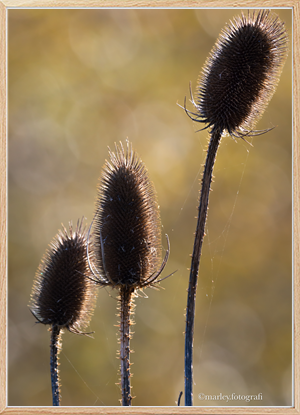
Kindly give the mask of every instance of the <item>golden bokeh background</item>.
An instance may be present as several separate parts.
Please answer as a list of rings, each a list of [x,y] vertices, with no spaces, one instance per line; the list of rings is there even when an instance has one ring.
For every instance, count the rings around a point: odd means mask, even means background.
[[[133,406],[175,405],[180,391],[184,389],[184,339],[186,298],[200,185],[208,137],[207,131],[197,132],[202,126],[191,121],[180,106],[189,95],[189,81],[194,91],[199,73],[221,30],[241,10],[225,9],[10,9],[8,13],[9,132],[8,137],[8,249],[9,255],[8,278],[8,405],[52,405],[49,363],[50,334],[44,326],[36,323],[28,308],[33,278],[46,248],[61,226],[85,216],[87,225],[92,221],[98,176],[108,154],[107,147],[128,138],[146,165],[157,192],[164,234],[170,236],[171,252],[164,276],[176,270],[175,274],[162,282],[160,291],[145,289],[148,298],[137,297],[131,358]],[[197,293],[194,348],[194,405],[292,405],[292,46],[277,91],[256,128],[261,129],[276,126],[271,132],[250,140],[254,146],[227,136],[222,139],[215,166]],[[98,294],[97,306],[89,329],[95,331],[93,339],[64,332],[60,359],[62,406],[119,405],[120,393],[118,382],[117,292],[102,288]],[[262,395],[261,401],[201,401],[199,393],[210,394]],[[291,39],[292,32],[292,9],[274,11],[285,23]]]

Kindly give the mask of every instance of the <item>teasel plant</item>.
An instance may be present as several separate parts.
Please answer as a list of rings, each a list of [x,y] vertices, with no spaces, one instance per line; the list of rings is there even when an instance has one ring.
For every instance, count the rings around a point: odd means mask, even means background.
[[[242,139],[246,141],[248,137],[260,135],[272,129],[254,130],[254,126],[263,113],[272,96],[276,89],[282,69],[288,53],[288,38],[284,24],[278,17],[267,10],[248,12],[247,17],[243,14],[233,19],[222,31],[207,59],[203,69],[199,77],[194,98],[190,88],[191,102],[194,108],[192,111],[187,109],[185,99],[183,107],[188,115],[193,121],[206,124],[201,130],[208,129],[210,137],[203,174],[194,244],[191,263],[188,291],[186,314],[185,347],[185,406],[193,406],[193,344],[196,292],[201,252],[204,235],[213,169],[217,152],[222,136],[229,135],[234,139]]]
[[[63,226],[55,237],[44,255],[36,273],[29,306],[31,312],[39,323],[50,326],[51,337],[50,348],[50,365],[53,406],[60,406],[60,388],[58,355],[61,349],[61,336],[65,328],[72,333],[90,336],[91,332],[82,332],[88,326],[95,306],[97,291],[96,285],[90,278],[90,271],[86,254],[87,230],[83,225],[83,219],[81,219],[74,230],[71,221],[68,230]]]
[[[102,287],[110,287],[119,291],[119,318],[120,350],[119,354],[120,364],[120,381],[122,398],[121,402],[122,406],[131,406],[132,400],[130,378],[130,341],[132,334],[130,328],[133,322],[134,306],[133,302],[136,295],[146,287],[157,288],[157,284],[162,280],[160,276],[167,262],[169,254],[169,240],[166,234],[168,246],[164,258],[161,263],[162,244],[161,239],[161,224],[156,194],[145,166],[139,157],[132,149],[131,144],[127,141],[125,150],[121,142],[119,146],[115,144],[115,153],[109,149],[110,161],[106,161],[99,181],[95,212],[88,239],[91,243],[87,245],[87,254],[94,281]]]

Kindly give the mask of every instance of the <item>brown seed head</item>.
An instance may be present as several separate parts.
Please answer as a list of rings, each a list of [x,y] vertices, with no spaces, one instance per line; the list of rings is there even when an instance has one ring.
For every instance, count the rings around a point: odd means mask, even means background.
[[[30,309],[40,323],[66,328],[71,332],[78,333],[89,324],[89,321],[95,305],[96,296],[95,285],[89,278],[90,274],[86,254],[86,232],[82,227],[82,221],[76,225],[78,226],[74,232],[72,228],[72,224],[69,225],[69,233],[64,226],[52,241],[39,266],[36,275],[31,296]]]
[[[211,127],[221,131],[225,131],[234,136],[241,136],[248,135],[263,112],[274,92],[278,83],[280,74],[286,58],[288,49],[287,45],[288,39],[284,24],[267,10],[262,10],[257,13],[249,14],[246,18],[243,14],[225,27],[210,54],[198,81],[196,99],[193,103],[196,109],[193,120],[209,124],[205,128]]]
[[[106,161],[98,188],[98,197],[96,203],[96,210],[93,227],[93,247],[95,258],[95,262],[99,283],[120,287],[124,286],[134,288],[142,287],[153,281],[152,277],[160,264],[161,246],[160,220],[155,191],[153,186],[149,179],[147,169],[128,143],[125,151],[121,142],[119,148],[116,144],[115,153],[110,150],[110,161]]]

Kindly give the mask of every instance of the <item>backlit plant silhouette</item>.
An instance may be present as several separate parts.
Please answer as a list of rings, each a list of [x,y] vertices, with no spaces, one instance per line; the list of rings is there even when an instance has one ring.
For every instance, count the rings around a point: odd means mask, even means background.
[[[90,273],[86,253],[86,232],[82,227],[82,221],[79,221],[75,231],[70,223],[69,232],[63,227],[52,241],[41,262],[37,271],[31,295],[30,310],[40,324],[50,325],[49,331],[51,332],[50,361],[53,405],[57,407],[60,403],[60,391],[59,378],[58,357],[61,347],[61,335],[64,328],[75,334],[90,334],[81,332],[89,323],[95,305],[96,295],[96,286],[88,277]]]
[[[120,368],[122,399],[122,406],[130,406],[132,401],[130,381],[130,340],[131,336],[130,327],[132,323],[131,318],[134,312],[133,299],[137,290],[150,286],[154,287],[162,280],[158,279],[166,264],[169,253],[168,249],[161,265],[161,227],[158,206],[154,188],[150,180],[145,166],[127,141],[126,151],[120,142],[120,147],[116,146],[115,152],[110,151],[110,161],[107,161],[102,173],[99,184],[95,215],[91,227],[93,234],[91,248],[95,260],[90,262],[91,270],[97,283],[101,286],[109,286],[119,290],[120,330]]]
[[[120,381],[123,406],[132,406],[130,354],[131,327],[134,314],[134,299],[145,287],[157,288],[169,256],[169,239],[165,255],[162,260],[161,224],[156,194],[145,166],[127,140],[126,145],[116,145],[114,151],[109,150],[109,159],[103,167],[99,182],[94,216],[88,232],[83,228],[81,220],[75,229],[70,225],[68,231],[63,227],[49,247],[37,271],[31,295],[30,310],[38,322],[50,326],[51,338],[50,358],[53,405],[60,405],[60,392],[58,362],[62,330],[66,329],[77,334],[90,334],[81,332],[88,324],[94,308],[96,299],[95,287],[107,287],[118,292],[120,348]],[[186,313],[185,348],[185,406],[193,406],[193,344],[196,294],[201,252],[205,229],[210,189],[217,151],[222,138],[227,135],[236,140],[260,135],[272,129],[254,130],[256,123],[263,113],[276,89],[288,50],[288,40],[284,25],[278,17],[264,10],[237,17],[225,27],[207,59],[198,81],[194,98],[191,92],[192,110],[188,110],[184,101],[184,109],[191,120],[204,124],[203,129],[209,130],[209,141],[201,188],[195,237],[190,272]]]
[[[184,104],[186,112],[193,121],[207,124],[204,129],[210,128],[210,140],[203,175],[195,239],[190,271],[186,316],[185,347],[185,405],[192,405],[192,392],[193,378],[192,367],[194,322],[197,282],[201,252],[204,235],[212,173],[218,147],[223,135],[227,133],[234,138],[240,138],[245,139],[250,136],[257,136],[270,130],[255,131],[253,129],[275,91],[283,65],[287,56],[287,35],[283,24],[277,17],[264,10],[246,16],[242,15],[225,27],[210,54],[200,75],[196,91],[196,98],[190,97],[194,107],[194,111],[187,110]]]

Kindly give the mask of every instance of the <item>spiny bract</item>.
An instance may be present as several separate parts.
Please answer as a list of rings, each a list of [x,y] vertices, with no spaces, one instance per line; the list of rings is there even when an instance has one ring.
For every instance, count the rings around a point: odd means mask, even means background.
[[[160,264],[161,250],[161,237],[159,212],[154,187],[149,179],[147,169],[127,142],[126,153],[121,142],[119,148],[116,144],[115,154],[110,150],[110,161],[106,161],[98,188],[98,197],[96,203],[96,211],[93,226],[93,248],[95,259],[93,272],[100,284],[116,287],[124,286],[138,288],[148,285],[155,281],[166,262],[166,257],[161,268],[156,272]]]
[[[247,18],[242,14],[227,25],[220,35],[205,64],[204,68],[199,77],[196,93],[196,99],[192,101],[196,109],[195,113],[187,111],[194,120],[208,124],[205,128],[212,127],[213,130],[226,131],[233,136],[255,135],[264,131],[252,131],[253,127],[263,112],[274,92],[278,83],[280,74],[286,58],[288,50],[287,44],[288,40],[284,25],[277,16],[273,16],[268,10],[262,10],[257,13],[249,14]]]
[[[81,330],[87,326],[95,305],[96,296],[95,285],[89,278],[90,272],[87,260],[86,251],[87,236],[81,222],[77,224],[77,227],[74,232],[71,223],[69,226],[69,233],[64,226],[52,241],[41,262],[38,268],[32,290],[30,308],[33,314],[40,323],[66,328],[72,332],[81,334]]]

